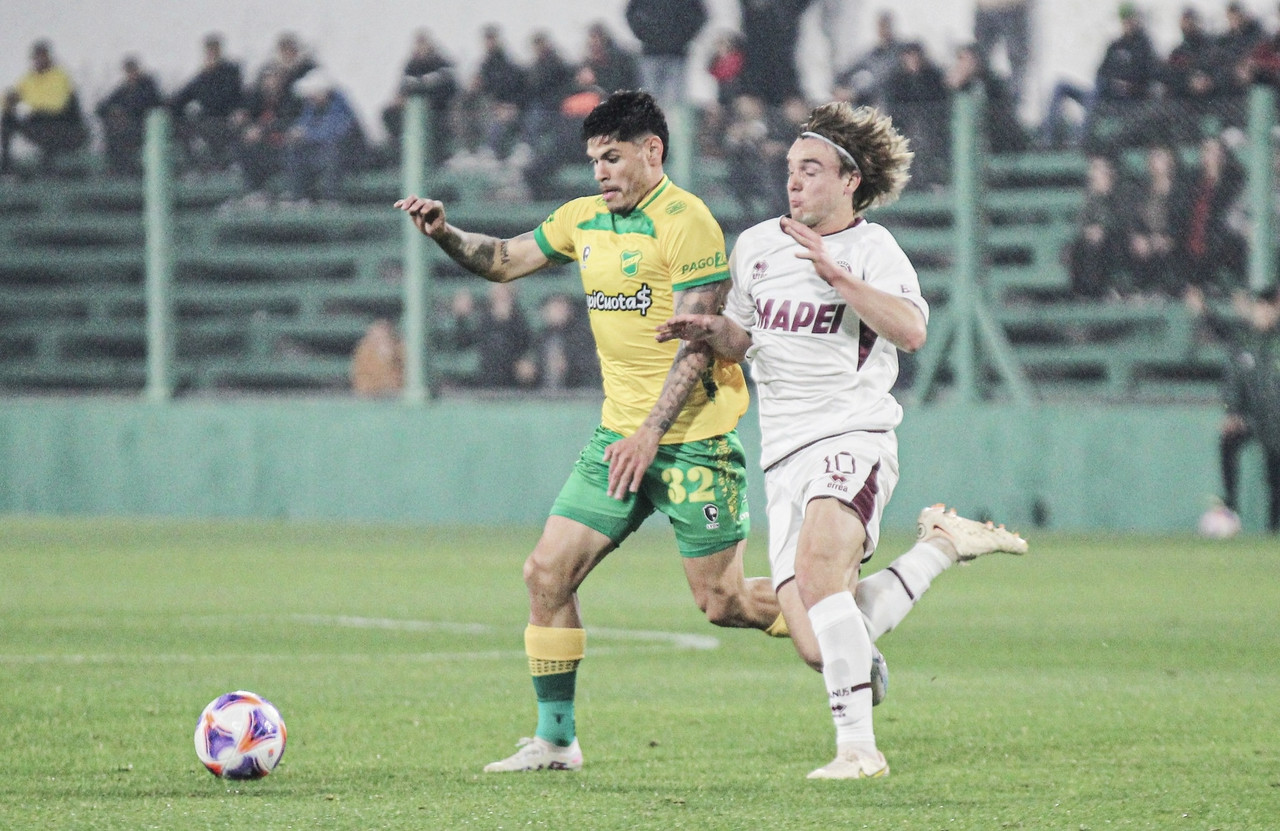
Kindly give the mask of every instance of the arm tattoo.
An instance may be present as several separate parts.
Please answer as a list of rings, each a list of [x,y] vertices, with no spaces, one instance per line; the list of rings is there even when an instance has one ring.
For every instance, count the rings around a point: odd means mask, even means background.
[[[449,232],[436,240],[441,249],[456,262],[471,272],[488,278],[494,274],[494,252],[500,240],[491,237],[476,235],[466,235],[471,239],[466,239],[455,229],[450,228]],[[506,253],[506,241],[501,241],[504,258]]]
[[[678,416],[695,384],[701,382],[709,399],[713,399],[717,388],[710,374],[714,363],[710,349],[704,344],[693,344],[682,342],[657,402],[644,423],[664,435]],[[679,292],[676,298],[676,313],[706,314],[719,312],[728,288],[728,280],[694,287]]]

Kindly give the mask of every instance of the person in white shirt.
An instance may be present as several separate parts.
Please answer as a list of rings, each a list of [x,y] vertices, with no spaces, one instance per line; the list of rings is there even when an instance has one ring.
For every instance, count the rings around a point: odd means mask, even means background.
[[[912,264],[887,229],[864,218],[864,210],[893,201],[906,185],[912,154],[889,118],[873,108],[832,102],[815,109],[787,154],[789,216],[759,223],[740,234],[729,261],[733,283],[722,315],[680,314],[658,327],[658,338],[706,342],[720,360],[749,361],[758,392],[772,580],[799,656],[824,675],[836,732],[837,758],[809,774],[810,778],[872,778],[887,775],[890,768],[875,742],[872,720],[873,641],[898,624],[934,579],[953,563],[996,551],[1025,553],[1026,541],[1001,526],[967,520],[937,504],[920,512],[918,543],[883,570],[860,582],[858,569],[875,551],[881,517],[898,479],[896,428],[903,410],[891,393],[898,371],[898,349],[913,352],[925,343],[929,311]]]

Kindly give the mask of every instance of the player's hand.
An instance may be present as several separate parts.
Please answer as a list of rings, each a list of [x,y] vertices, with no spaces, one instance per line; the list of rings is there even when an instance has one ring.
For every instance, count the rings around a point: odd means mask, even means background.
[[[789,217],[783,217],[780,221],[782,230],[802,246],[802,250],[796,253],[796,257],[812,261],[817,275],[831,286],[850,277],[848,272],[837,264],[826,251],[822,236],[811,228]]]
[[[608,488],[607,492],[610,497],[620,500],[625,498],[628,493],[634,493],[638,491],[644,475],[652,463],[656,455],[659,437],[652,431],[642,426],[636,433],[615,442],[606,447],[602,458],[609,464]]]
[[[446,223],[444,204],[440,201],[414,195],[400,199],[394,203],[394,207],[408,214],[418,229],[424,234],[432,237],[444,228]]]
[[[656,326],[656,341],[661,342],[676,340],[709,342],[723,326],[724,318],[719,315],[699,314],[679,314]]]

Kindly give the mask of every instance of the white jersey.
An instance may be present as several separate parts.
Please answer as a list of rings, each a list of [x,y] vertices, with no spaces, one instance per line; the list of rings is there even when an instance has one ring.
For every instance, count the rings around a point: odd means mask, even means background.
[[[811,262],[794,256],[802,248],[782,230],[777,218],[750,227],[739,236],[730,259],[733,282],[724,313],[752,333],[753,343],[746,354],[757,388],[762,439],[761,466],[765,468],[812,442],[851,431],[891,431],[901,422],[902,408],[890,393],[898,374],[897,347],[864,325],[836,290],[818,276]],[[897,242],[883,226],[860,219],[851,227],[823,238],[826,249],[837,263],[878,289],[907,299],[928,318],[928,305],[921,295],[917,274]]]

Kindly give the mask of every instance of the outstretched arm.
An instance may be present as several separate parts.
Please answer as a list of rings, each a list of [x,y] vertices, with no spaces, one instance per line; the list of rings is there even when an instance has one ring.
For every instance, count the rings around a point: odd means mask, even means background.
[[[527,275],[550,264],[549,260],[529,232],[510,239],[501,239],[491,236],[463,231],[447,223],[443,202],[424,197],[410,196],[398,200],[394,206],[408,214],[418,229],[436,242],[445,253],[466,269],[492,282],[507,282]]]
[[[710,346],[704,342],[681,342],[658,399],[645,421],[636,432],[608,446],[603,457],[609,464],[608,495],[618,499],[624,498],[628,492],[637,493],[644,474],[652,463],[661,439],[677,418],[687,398],[714,360]],[[721,309],[729,284],[727,280],[675,292],[674,300],[676,315],[713,315]]]

